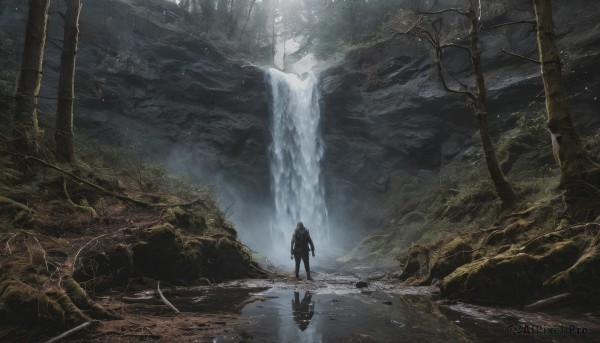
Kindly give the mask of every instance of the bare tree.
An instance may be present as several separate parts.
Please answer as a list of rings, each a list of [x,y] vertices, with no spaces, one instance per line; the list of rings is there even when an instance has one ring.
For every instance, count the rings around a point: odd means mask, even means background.
[[[548,119],[548,126],[551,136],[554,156],[561,172],[561,184],[567,192],[567,200],[571,201],[577,198],[584,199],[578,202],[579,206],[590,207],[589,198],[598,199],[599,191],[598,191],[600,167],[591,161],[581,143],[580,139],[573,126],[570,113],[567,104],[566,96],[561,71],[561,64],[555,41],[555,37],[551,1],[547,0],[534,0],[535,11],[537,26],[537,38],[542,76],[545,93],[545,100]]]
[[[443,88],[448,92],[459,94],[466,97],[469,105],[474,113],[488,172],[498,195],[504,205],[509,206],[516,202],[518,196],[502,172],[497,158],[495,149],[488,128],[488,113],[486,97],[487,93],[481,60],[481,53],[478,30],[479,24],[478,11],[471,0],[469,8],[465,10],[452,8],[434,12],[423,13],[409,29],[403,33],[413,33],[424,39],[431,44],[435,50],[436,56],[436,66]],[[448,73],[444,68],[443,54],[446,49],[459,49],[465,51],[469,56],[475,79],[474,86],[469,86],[460,82],[455,78],[459,84],[458,88],[450,86],[445,78]],[[443,43],[441,38],[442,16],[448,13],[459,15],[469,21],[469,46],[451,43]],[[405,21],[405,16],[400,14],[401,20]]]
[[[50,0],[29,0],[29,8],[22,62],[15,97],[14,123],[13,134],[13,146],[16,151],[23,155],[38,155],[39,131],[37,112],[38,97],[41,84],[42,74],[42,69]]]
[[[58,98],[55,132],[55,137],[56,149],[55,154],[57,161],[72,163],[74,159],[73,107],[74,101],[74,83],[77,49],[78,49],[79,29],[79,17],[81,9],[81,4],[80,0],[66,0],[67,7],[65,16],[64,35],[58,91]]]

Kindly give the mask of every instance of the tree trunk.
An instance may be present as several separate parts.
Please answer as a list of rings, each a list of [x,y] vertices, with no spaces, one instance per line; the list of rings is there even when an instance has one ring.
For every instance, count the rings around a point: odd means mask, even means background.
[[[245,32],[246,28],[248,23],[254,6],[256,2],[256,0],[251,0],[251,1],[246,19],[244,24],[241,30],[241,32],[239,36],[241,38]]]
[[[57,110],[55,132],[56,154],[55,154],[57,161],[72,163],[74,160],[74,144],[73,121],[74,85],[75,70],[79,31],[78,25],[81,8],[81,4],[80,0],[66,0],[67,8],[65,17],[63,49],[61,57],[61,64],[59,81]]]
[[[515,203],[517,199],[517,195],[508,181],[503,174],[499,165],[494,146],[488,131],[487,109],[486,98],[486,89],[481,62],[481,51],[479,46],[478,27],[479,23],[475,11],[469,10],[469,18],[471,22],[471,28],[469,33],[470,41],[471,60],[475,75],[476,83],[476,97],[474,107],[477,125],[479,131],[486,164],[491,178],[494,184],[496,192],[504,204],[509,206]]]
[[[597,203],[600,198],[598,189],[600,185],[600,169],[589,157],[584,149],[572,123],[570,113],[567,107],[566,95],[562,78],[561,65],[555,39],[551,0],[534,0],[534,4],[537,26],[537,38],[545,96],[545,101],[548,120],[547,126],[550,131],[554,157],[560,169],[561,177],[561,185],[566,191],[566,200],[572,215],[579,218],[584,210],[586,217],[598,212]]]
[[[42,74],[42,68],[49,8],[50,0],[30,0],[22,62],[21,69],[17,85],[17,89],[15,95],[15,102],[13,136],[13,147],[15,151],[23,155],[38,155],[39,131],[37,113],[38,97],[41,84]]]
[[[216,8],[217,16],[217,24],[220,29],[224,30],[227,28],[228,20],[228,13],[229,1],[227,0],[218,0],[217,3],[217,10]]]

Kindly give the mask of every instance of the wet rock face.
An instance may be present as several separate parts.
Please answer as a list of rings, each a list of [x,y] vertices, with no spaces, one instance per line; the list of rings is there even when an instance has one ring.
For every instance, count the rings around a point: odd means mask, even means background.
[[[382,43],[352,51],[345,59],[321,73],[323,128],[326,142],[325,171],[329,194],[332,199],[345,199],[342,211],[363,218],[374,211],[363,205],[381,197],[382,193],[394,191],[394,187],[382,187],[378,181],[388,179],[395,171],[402,170],[422,178],[418,171],[437,173],[440,167],[469,148],[480,145],[474,118],[463,97],[443,91],[434,64],[434,57],[425,49],[401,37],[394,41]],[[488,113],[492,138],[497,141],[500,134],[516,126],[510,115],[518,111],[532,115],[543,109],[543,89],[538,65],[501,53],[502,48],[537,60],[536,38],[528,25],[514,25],[494,30],[482,30],[480,35],[483,65],[488,89]],[[557,2],[554,14],[562,61],[573,117],[580,132],[591,134],[589,127],[598,127],[599,119],[589,105],[598,101],[598,80],[594,65],[599,62],[600,38],[592,13],[600,13],[600,6],[582,1],[568,5]],[[488,26],[514,21],[529,20],[534,17],[532,2],[520,1],[484,20],[482,24]],[[470,85],[474,83],[467,53],[460,49],[448,49],[444,54],[445,66],[459,79]],[[447,76],[448,81],[456,89],[457,83]],[[467,45],[466,36],[458,42]],[[360,199],[354,200],[354,194],[361,194]],[[520,157],[513,153],[508,160]],[[591,87],[596,87],[595,94],[590,93]]]
[[[229,60],[211,44],[190,35],[191,26],[185,23],[183,14],[168,2],[158,7],[140,7],[141,1],[108,0],[104,1],[83,0],[80,24],[81,31],[76,74],[75,128],[94,139],[121,145],[153,160],[166,162],[171,169],[188,173],[192,179],[219,184],[222,179],[244,192],[265,198],[269,194],[267,151],[268,139],[268,104],[262,69]],[[56,98],[60,60],[60,52],[53,44],[47,44],[41,95],[48,98]],[[1,5],[0,20],[4,30],[10,31],[9,36],[22,37],[23,24],[21,20],[26,16],[27,6],[16,0],[10,0]],[[40,105],[42,120],[52,127],[54,122],[55,100],[45,98]],[[62,37],[62,21],[56,10],[52,10],[48,37]],[[174,23],[169,23],[162,10],[170,11],[181,17]],[[17,41],[15,46],[21,46],[22,42]],[[57,4],[64,11],[63,4]]]
[[[262,70],[229,60],[209,43],[189,35],[186,27],[165,17],[161,8],[142,9],[133,1],[106,0],[102,1],[84,0],[81,18],[81,40],[77,63],[75,124],[77,129],[95,138],[129,147],[152,159],[166,162],[171,168],[188,173],[192,178],[223,186],[224,182],[253,200],[239,199],[238,203],[266,202],[270,200],[268,158],[269,130],[268,98]],[[321,103],[325,143],[324,172],[331,217],[347,217],[351,225],[347,229],[382,226],[384,215],[372,206],[374,200],[395,191],[392,175],[400,170],[424,179],[433,179],[441,166],[478,143],[473,116],[462,98],[442,91],[432,63],[433,57],[422,49],[401,38],[351,52],[344,60],[320,73]],[[515,125],[510,119],[511,112],[526,110],[531,102],[537,102],[542,109],[541,84],[538,66],[499,52],[502,48],[533,58],[537,57],[535,38],[528,26],[516,25],[482,33],[483,60],[488,86],[489,115],[493,137]],[[566,79],[574,119],[582,130],[599,127],[597,66],[600,62],[600,41],[594,14],[600,12],[600,3],[579,0],[567,3],[556,2],[555,19]],[[6,0],[1,4],[0,23],[11,36],[20,37],[26,9],[20,0]],[[56,98],[60,51],[48,43],[41,96]],[[488,26],[510,21],[527,20],[533,17],[531,1],[521,1],[508,11],[499,13],[483,23]],[[469,64],[462,50],[448,50],[445,55],[447,65],[459,78],[470,81]],[[53,126],[55,100],[42,98],[40,106],[43,120]],[[61,20],[53,10],[48,36],[62,37]],[[518,156],[511,154],[505,163],[506,172]]]

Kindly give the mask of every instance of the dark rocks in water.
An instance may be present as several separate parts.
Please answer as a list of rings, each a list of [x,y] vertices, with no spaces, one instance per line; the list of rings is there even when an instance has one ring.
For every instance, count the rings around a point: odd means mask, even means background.
[[[365,288],[369,286],[369,284],[365,281],[361,280],[356,283],[356,288]]]

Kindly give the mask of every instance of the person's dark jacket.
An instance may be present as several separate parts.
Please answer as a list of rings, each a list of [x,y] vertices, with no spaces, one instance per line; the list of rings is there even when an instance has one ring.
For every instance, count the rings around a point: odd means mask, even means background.
[[[296,229],[292,238],[291,245],[291,255],[300,255],[307,252],[312,251],[314,255],[314,245],[309,232],[304,226],[296,228]]]

